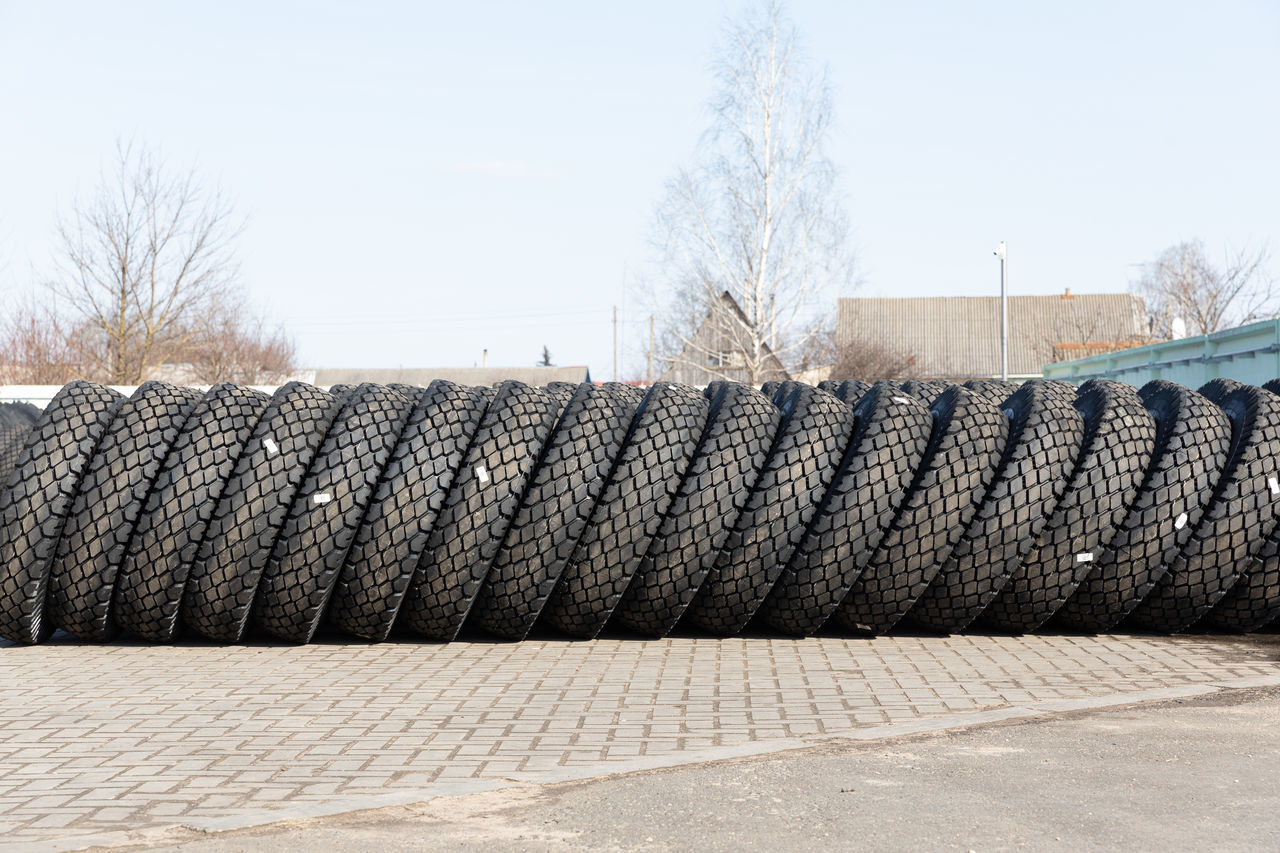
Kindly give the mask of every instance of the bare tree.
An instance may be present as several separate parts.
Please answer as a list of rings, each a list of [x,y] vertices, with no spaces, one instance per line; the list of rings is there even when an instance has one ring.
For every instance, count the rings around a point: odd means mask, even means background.
[[[191,381],[201,384],[212,384],[223,381],[245,384],[280,384],[292,370],[295,363],[296,349],[294,342],[279,328],[272,329],[260,318],[252,314],[241,302],[219,305],[200,330],[193,334],[179,356],[189,367]]]
[[[885,379],[914,377],[917,370],[914,355],[867,336],[838,337],[834,315],[822,315],[805,328],[807,343],[795,351],[792,362],[793,372],[797,374],[818,368],[828,368],[826,378],[838,380],[859,379],[870,381]]]
[[[1189,334],[1205,334],[1276,315],[1278,307],[1275,282],[1267,273],[1268,249],[1227,251],[1221,266],[1209,260],[1202,241],[1194,240],[1170,246],[1153,261],[1144,265],[1141,277],[1133,283],[1131,290],[1144,298],[1153,336],[1164,340],[1172,336],[1174,318],[1182,318]]]
[[[866,339],[841,342],[835,349],[835,359],[830,378],[837,381],[856,379],[873,382],[882,379],[914,377],[915,358],[911,355],[872,340]]]
[[[834,313],[823,313],[804,326],[799,337],[802,342],[792,352],[791,365],[794,372],[801,372],[823,367],[833,366],[837,359],[837,333]]]
[[[1151,337],[1145,317],[1139,315],[1142,300],[1132,300],[1134,304],[1132,313],[1127,320],[1115,317],[1112,313],[1093,310],[1089,306],[1081,307],[1081,297],[1071,295],[1069,290],[1059,297],[1066,310],[1046,311],[1053,318],[1043,322],[1041,337],[1033,344],[1036,357],[1044,363],[1070,360],[1114,352],[1150,343]]]
[[[824,69],[814,68],[804,56],[780,2],[770,0],[725,27],[723,48],[714,66],[719,89],[710,104],[713,122],[702,138],[695,166],[680,171],[669,183],[655,219],[655,242],[660,250],[663,310],[662,359],[672,366],[685,365],[719,378],[739,378],[754,385],[773,376],[778,360],[788,362],[810,342],[812,317],[827,291],[850,281],[852,265],[846,246],[847,221],[835,191],[836,170],[822,150],[831,126],[832,96]],[[727,293],[741,314],[740,320],[724,315],[723,295]],[[715,335],[698,334],[709,319],[717,328]]]
[[[0,325],[0,384],[14,384],[53,385],[62,384],[78,376],[80,354],[86,329],[67,329],[64,324],[49,307],[30,299],[7,311]]]
[[[224,304],[238,276],[231,244],[239,229],[229,203],[218,190],[204,187],[193,170],[172,176],[154,153],[144,147],[119,143],[114,172],[103,177],[93,196],[57,224],[61,248],[59,268],[50,285],[58,298],[58,310],[76,326],[87,326],[97,334],[83,353],[82,373],[118,384],[135,384],[185,350],[194,338],[209,331],[219,306]]]
[[[552,355],[546,345],[543,346],[539,362],[537,362],[537,366],[548,367],[554,366],[552,359]]]

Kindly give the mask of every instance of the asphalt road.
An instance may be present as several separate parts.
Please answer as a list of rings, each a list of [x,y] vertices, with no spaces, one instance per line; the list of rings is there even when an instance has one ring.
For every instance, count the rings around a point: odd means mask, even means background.
[[[487,850],[738,850],[742,849],[807,850],[819,847],[870,850],[1153,850],[1184,849],[1249,850],[1275,848],[1280,842],[1280,689],[1230,691],[1199,699],[1099,711],[852,745],[848,743],[761,758],[727,761],[568,784],[509,789],[400,807],[210,836],[190,835],[146,849],[201,853],[311,849],[331,851],[481,849]]]

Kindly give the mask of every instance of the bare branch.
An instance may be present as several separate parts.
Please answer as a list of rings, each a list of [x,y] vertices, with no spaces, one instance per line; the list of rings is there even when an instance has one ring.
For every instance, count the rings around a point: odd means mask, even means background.
[[[1132,284],[1131,290],[1142,297],[1146,305],[1152,333],[1155,338],[1166,339],[1173,335],[1175,318],[1182,319],[1189,334],[1206,334],[1276,315],[1280,308],[1275,282],[1266,272],[1270,252],[1265,244],[1257,250],[1226,251],[1222,264],[1216,266],[1208,257],[1202,240],[1192,240],[1171,246],[1150,263],[1144,265],[1140,278]]]
[[[899,351],[873,340],[866,339],[847,342],[835,349],[835,363],[829,378],[839,381],[854,379],[872,382],[882,379],[890,379],[914,377],[917,372],[914,358],[911,354]]]
[[[29,299],[7,311],[0,323],[0,384],[13,384],[58,385],[79,377],[85,341],[85,329],[68,328],[49,307]]]
[[[94,195],[57,223],[62,250],[57,272],[49,284],[70,324],[102,339],[84,366],[94,377],[120,384],[136,384],[172,359],[205,330],[202,325],[217,314],[214,307],[234,289],[238,275],[231,244],[238,233],[230,204],[216,189],[203,188],[193,171],[168,178],[163,162],[147,148],[118,142],[113,175],[103,176]]]
[[[56,272],[48,283],[48,303],[23,305],[0,326],[0,370],[13,381],[52,383],[79,377],[120,384],[136,384],[161,370],[178,381],[272,383],[293,369],[294,344],[281,330],[269,329],[247,306],[239,288],[233,243],[240,230],[230,203],[217,189],[203,186],[193,171],[171,175],[157,156],[143,147],[119,142],[112,171],[102,176],[95,192],[56,224],[61,246]]]
[[[263,320],[255,317],[240,299],[228,298],[216,304],[212,315],[190,337],[179,355],[191,375],[191,381],[201,384],[229,381],[244,384],[279,384],[294,369],[296,354],[295,345],[282,329],[269,329]]]

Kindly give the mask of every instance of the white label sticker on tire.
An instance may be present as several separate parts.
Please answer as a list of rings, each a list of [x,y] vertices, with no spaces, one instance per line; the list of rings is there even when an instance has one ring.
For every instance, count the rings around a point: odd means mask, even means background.
[[[1184,512],[1177,517],[1175,521],[1175,529],[1180,530],[1185,526],[1188,520],[1188,515]]]
[[[1280,495],[1280,480],[1279,480],[1274,476],[1268,478],[1268,485],[1270,490],[1273,495]]]
[[[1080,563],[1093,562],[1093,552],[1084,552],[1076,554],[1076,562]]]
[[[891,398],[893,402],[905,404],[910,402],[910,398],[899,396],[895,396]]]
[[[314,504],[321,505],[329,503],[332,499],[331,493],[326,492],[320,492],[314,494],[312,498]]]
[[[490,477],[484,465],[475,466],[474,472],[476,477],[482,485],[488,484],[490,481]]]
[[[267,452],[268,456],[276,456],[279,452],[279,447],[270,436],[263,440],[263,445]]]

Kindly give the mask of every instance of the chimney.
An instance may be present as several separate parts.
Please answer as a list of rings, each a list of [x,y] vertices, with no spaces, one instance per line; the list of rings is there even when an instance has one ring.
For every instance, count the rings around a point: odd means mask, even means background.
[[[1065,300],[1075,299],[1074,298],[1071,293],[1069,288],[1066,288],[1061,298]]]

